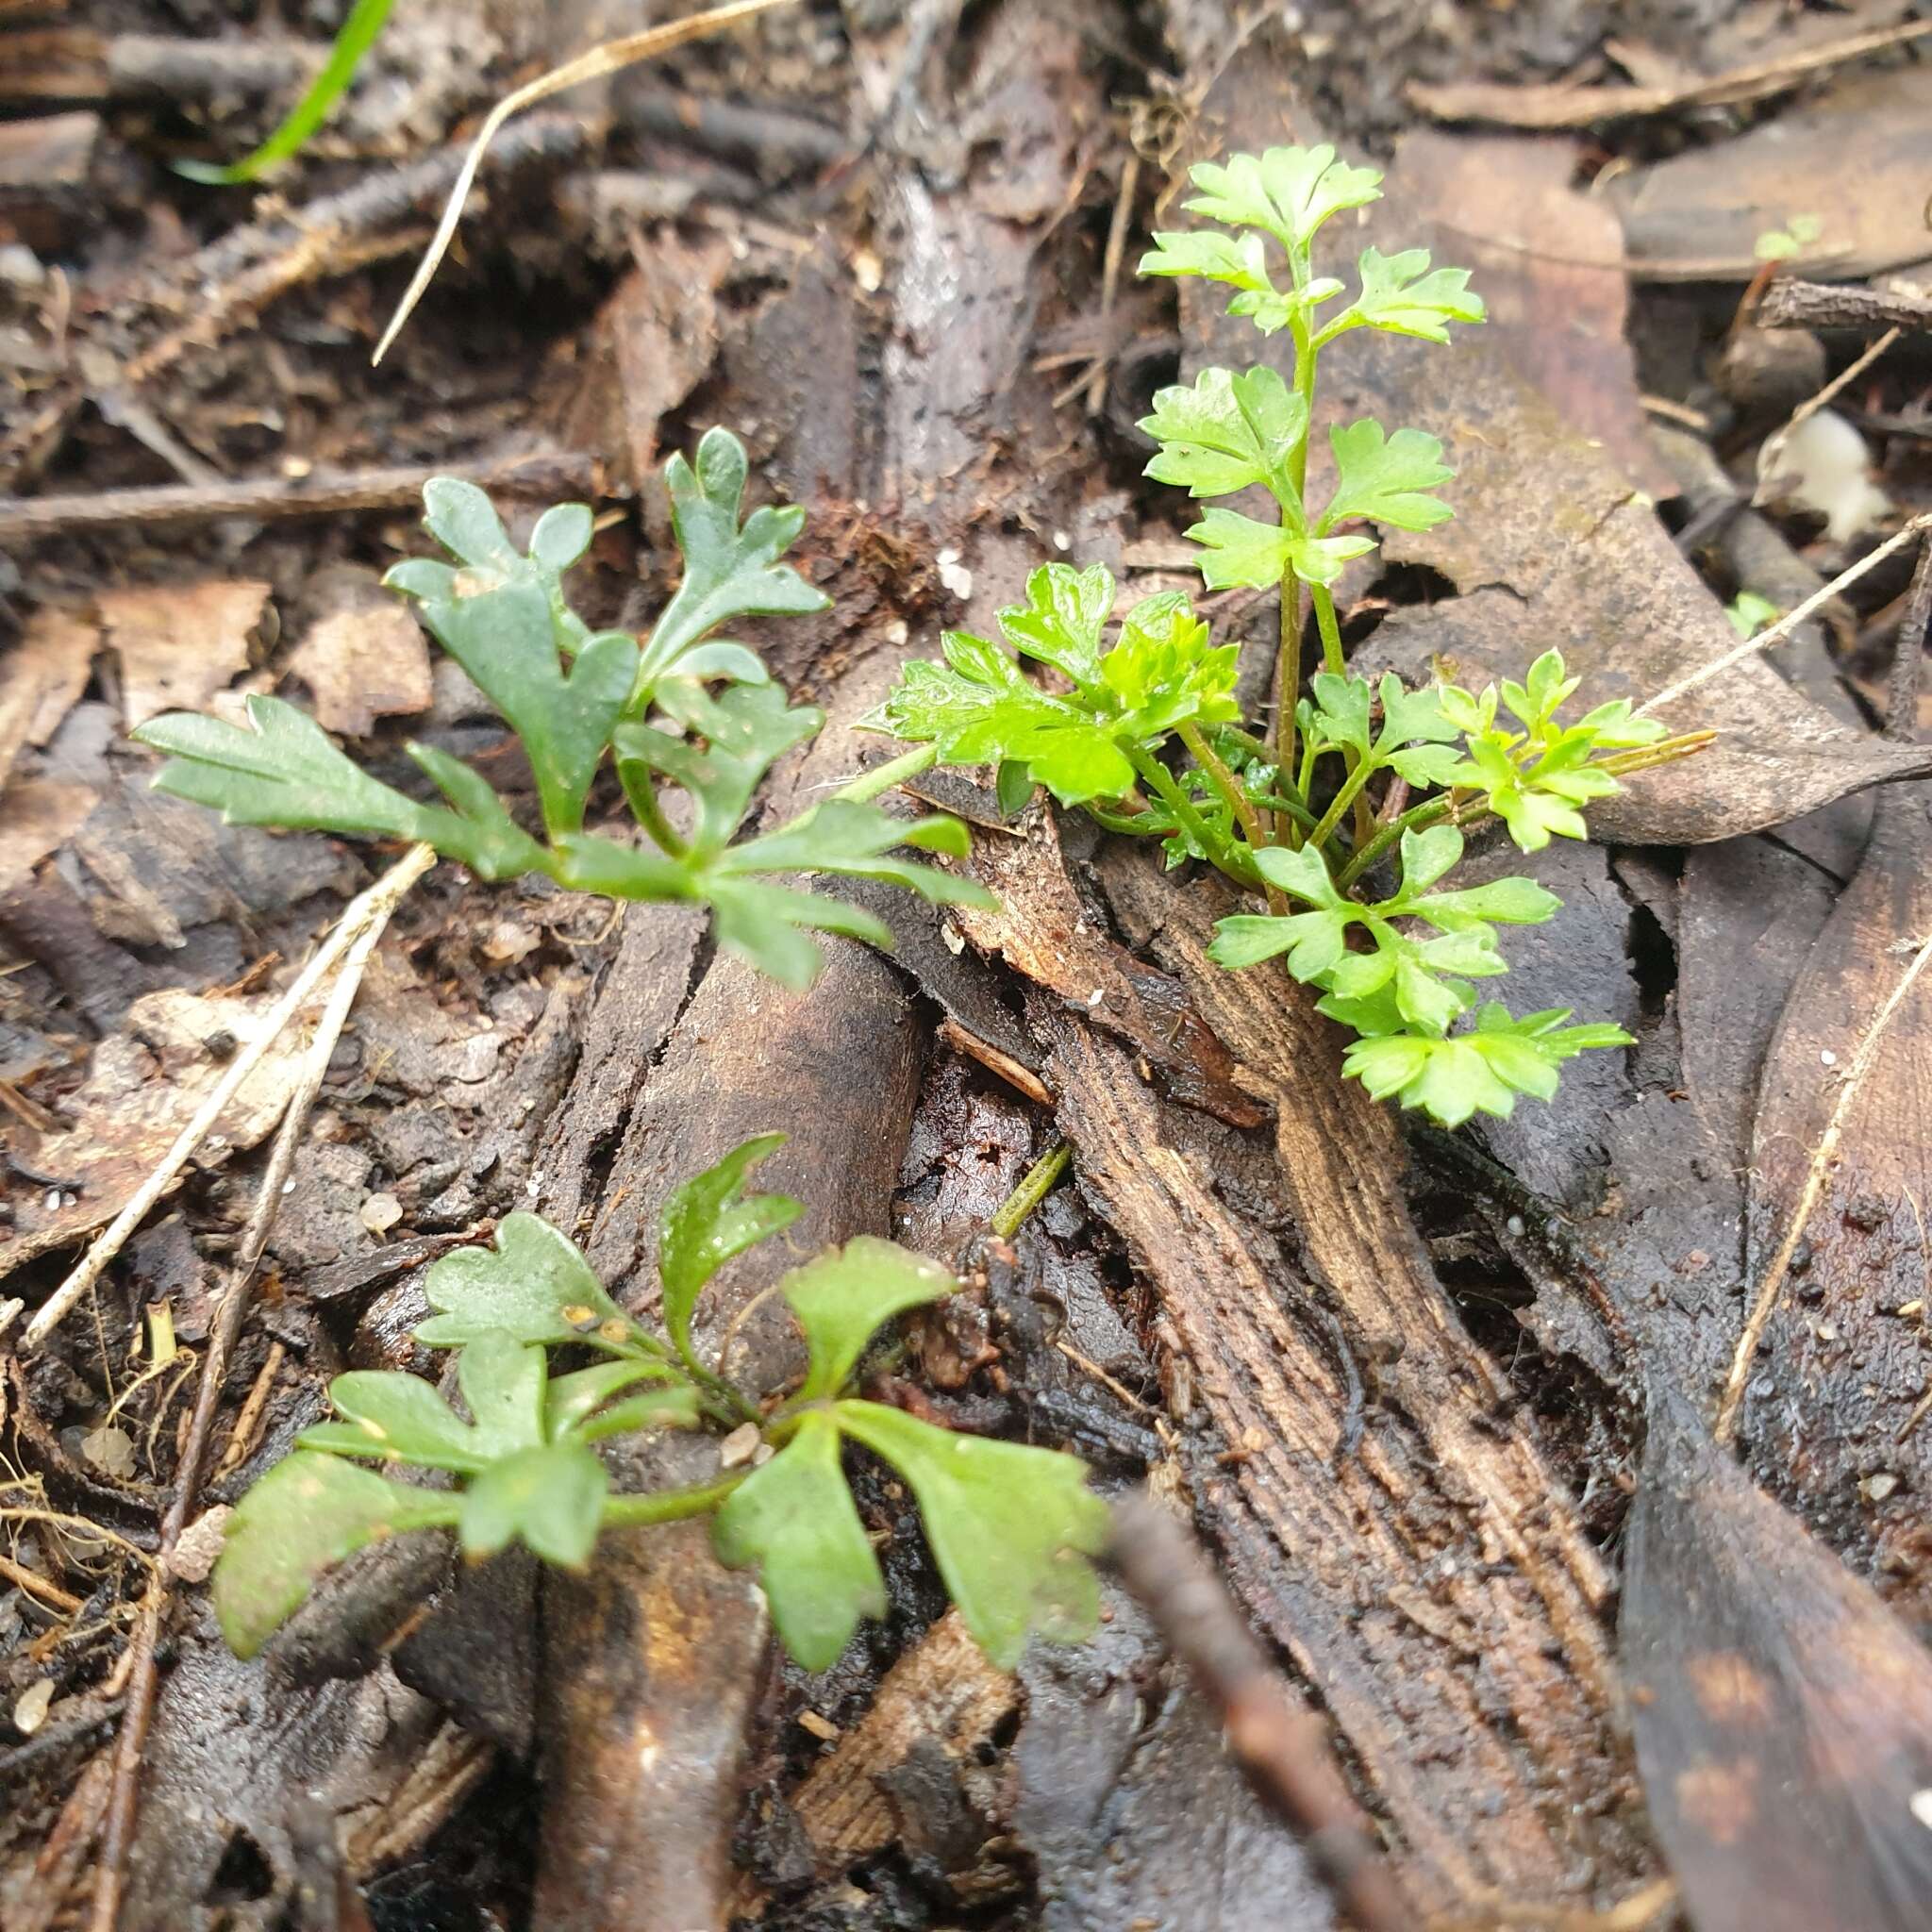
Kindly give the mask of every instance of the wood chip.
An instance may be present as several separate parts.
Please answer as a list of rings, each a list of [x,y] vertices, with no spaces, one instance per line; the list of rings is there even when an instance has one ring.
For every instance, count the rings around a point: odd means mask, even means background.
[[[84,784],[48,779],[29,779],[10,785],[0,797],[0,891],[24,882],[42,859],[58,848],[88,818],[99,797],[94,789]]]
[[[367,736],[378,716],[414,715],[427,709],[433,696],[430,660],[421,627],[408,610],[388,594],[376,591],[377,601],[359,601],[323,619],[307,634],[291,661],[290,670],[310,689],[313,715],[325,729],[353,737]]]
[[[4,784],[23,748],[44,745],[84,691],[100,634],[97,626],[60,610],[42,609],[29,620],[18,642],[0,660],[0,786]]]

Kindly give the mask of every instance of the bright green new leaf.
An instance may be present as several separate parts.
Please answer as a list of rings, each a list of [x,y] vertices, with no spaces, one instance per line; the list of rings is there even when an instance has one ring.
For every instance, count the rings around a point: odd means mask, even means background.
[[[1454,514],[1447,505],[1426,492],[1453,477],[1455,472],[1441,461],[1442,447],[1439,440],[1415,429],[1400,428],[1387,437],[1380,424],[1369,417],[1352,425],[1332,427],[1329,435],[1338,468],[1337,487],[1317,528],[1324,534],[1342,522],[1358,517],[1410,531],[1427,530]]]
[[[546,824],[553,837],[580,829],[589,788],[630,692],[640,660],[636,641],[624,632],[604,632],[586,639],[567,670],[561,660],[549,606],[540,586],[517,581],[482,592],[466,594],[459,575],[455,596],[422,601],[420,617],[516,731],[530,759]]]
[[[780,1288],[807,1338],[809,1368],[799,1399],[808,1401],[836,1396],[849,1379],[873,1334],[884,1324],[908,1308],[939,1300],[957,1291],[959,1283],[946,1269],[891,1241],[859,1235],[841,1248],[832,1248],[781,1278]]]
[[[694,466],[679,453],[665,467],[674,530],[686,565],[682,583],[644,645],[637,681],[641,698],[677,666],[686,653],[722,624],[744,615],[807,614],[829,608],[829,600],[791,567],[777,562],[802,530],[805,513],[799,507],[761,507],[739,523],[748,475],[748,459],[740,439],[721,427],[709,430],[699,442]]]
[[[1260,156],[1236,155],[1224,165],[1203,162],[1191,168],[1191,176],[1199,192],[1185,204],[1189,210],[1230,225],[1262,227],[1296,255],[1304,253],[1320,226],[1336,213],[1380,198],[1380,171],[1340,162],[1333,147],[1325,143],[1309,148],[1272,147]]]
[[[1375,1099],[1398,1098],[1404,1106],[1423,1108],[1445,1126],[1458,1126],[1478,1110],[1507,1118],[1520,1092],[1546,1100],[1556,1091],[1561,1063],[1586,1050],[1635,1043],[1621,1028],[1607,1024],[1563,1027],[1568,1012],[1556,1008],[1512,1020],[1505,1008],[1492,1002],[1482,1008],[1473,1029],[1447,1039],[1422,1039],[1401,1034],[1357,1040],[1349,1046],[1343,1066]]]
[[[1026,604],[1003,608],[997,619],[1002,635],[1021,653],[1054,665],[1079,686],[1091,685],[1098,675],[1103,628],[1112,611],[1116,592],[1112,574],[1101,563],[1080,572],[1064,562],[1052,562],[1035,569],[1026,579]]]
[[[1198,566],[1208,588],[1268,587],[1280,582],[1291,566],[1302,580],[1328,586],[1334,582],[1347,560],[1375,548],[1374,539],[1360,535],[1313,537],[1286,526],[1264,524],[1229,509],[1211,508],[1184,534],[1205,548]]]
[[[1203,371],[1192,387],[1177,386],[1156,391],[1153,412],[1138,425],[1163,446],[1144,469],[1150,478],[1186,488],[1196,499],[1228,493],[1264,483],[1283,505],[1291,523],[1301,523],[1300,499],[1291,476],[1291,463],[1307,432],[1307,405],[1274,370],[1262,365],[1238,375],[1216,366]]]
[[[416,1339],[431,1346],[458,1346],[496,1333],[525,1343],[558,1345],[580,1341],[618,1353],[635,1352],[640,1333],[604,1289],[580,1252],[561,1232],[535,1214],[512,1213],[499,1224],[492,1246],[459,1248],[432,1264],[425,1278],[425,1294],[434,1314],[416,1330]]]
[[[458,1522],[459,1540],[468,1559],[481,1561],[519,1539],[540,1558],[567,1569],[583,1569],[594,1546],[608,1484],[608,1472],[594,1452],[580,1441],[567,1440],[521,1450],[495,1461],[475,1478],[462,1495]]]
[[[1387,258],[1372,246],[1359,257],[1360,291],[1356,301],[1324,326],[1313,340],[1317,349],[1351,328],[1364,325],[1442,343],[1449,341],[1448,323],[1477,324],[1487,319],[1483,300],[1468,289],[1469,270],[1448,268],[1431,270],[1427,249],[1410,249]]]
[[[669,1194],[658,1216],[658,1267],[663,1288],[664,1324],[681,1356],[691,1359],[690,1330],[697,1296],[717,1270],[733,1257],[791,1224],[804,1210],[801,1201],[780,1194],[745,1195],[744,1187],[749,1172],[782,1146],[787,1136],[775,1133],[746,1140],[714,1165],[686,1180]]]
[[[849,1400],[838,1406],[840,1427],[890,1463],[912,1489],[935,1562],[967,1627],[997,1667],[1014,1668],[1032,1632],[1058,1641],[1078,1641],[1091,1633],[1099,1616],[1098,1584],[1088,1558],[1103,1551],[1110,1532],[1108,1507],[1085,1486],[1085,1467],[1075,1457],[1029,1446],[955,1434],[882,1405]]]
[[[883,1575],[841,1471],[839,1428],[831,1412],[806,1414],[792,1439],[777,1455],[740,1484],[717,1513],[712,1525],[713,1548],[720,1561],[732,1569],[756,1566],[779,1637],[793,1658],[807,1671],[824,1671],[841,1657],[862,1617],[883,1617],[888,1606]]]
[[[1101,661],[1101,683],[1113,713],[1111,727],[1117,741],[1150,746],[1177,724],[1193,720],[1205,725],[1231,723],[1240,715],[1234,690],[1238,674],[1239,645],[1211,646],[1208,624],[1194,617],[1184,593],[1171,591],[1144,598],[1124,616],[1115,647]]]
[[[1178,276],[1191,275],[1224,282],[1244,292],[1271,294],[1275,291],[1265,263],[1265,246],[1259,235],[1230,236],[1210,230],[1156,231],[1156,247],[1142,256],[1136,272],[1144,275]]]
[[[224,1635],[238,1657],[251,1658],[305,1597],[322,1574],[370,1542],[412,1529],[455,1524],[459,1505],[458,1495],[406,1486],[333,1456],[297,1453],[277,1465],[249,1491],[235,1509],[213,1577],[213,1601]]]

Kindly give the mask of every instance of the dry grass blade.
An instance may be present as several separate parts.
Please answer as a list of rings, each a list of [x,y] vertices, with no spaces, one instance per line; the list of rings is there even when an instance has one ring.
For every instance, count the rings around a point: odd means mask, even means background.
[[[436,861],[430,847],[418,845],[352,904],[251,1040],[237,1052],[224,1076],[150,1176],[29,1323],[22,1339],[28,1347],[39,1345],[89,1291],[203,1141],[257,1064],[333,966],[373,924],[379,930],[402,896]]]
[[[731,4],[605,42],[516,90],[498,102],[486,118],[468,153],[427,250],[372,357],[372,365],[380,363],[428,287],[455,234],[469,192],[489,145],[505,122],[523,109],[565,90],[641,62],[793,0],[734,0]]]
[[[1829,603],[1840,591],[1868,574],[1881,562],[1914,541],[1922,532],[1932,530],[1932,511],[1914,518],[1897,533],[1773,624],[1647,699],[1639,708],[1639,715],[1646,715],[1703,686],[1734,665],[1786,639],[1809,617]]]

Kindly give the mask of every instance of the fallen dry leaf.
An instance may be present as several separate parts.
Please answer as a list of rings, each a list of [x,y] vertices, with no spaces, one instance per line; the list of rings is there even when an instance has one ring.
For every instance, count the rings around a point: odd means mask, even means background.
[[[96,608],[122,667],[124,725],[131,730],[169,708],[200,709],[249,663],[252,647],[272,587],[260,580],[209,580],[192,584],[122,588],[101,593]]]
[[[71,1126],[42,1139],[30,1154],[34,1169],[60,1183],[43,1190],[17,1191],[11,1237],[0,1242],[0,1275],[49,1250],[79,1240],[110,1220],[154,1169],[216,1082],[235,1042],[246,1040],[274,1003],[268,996],[203,996],[169,989],[143,996],[130,1005],[123,1029],[96,1046],[87,1078],[60,1108]],[[275,1126],[297,1077],[302,1051],[299,1030],[291,1028],[267,1051],[194,1157],[202,1167],[221,1165],[234,1153],[256,1145]]]
[[[0,890],[20,883],[83,824],[97,803],[98,795],[92,788],[76,782],[28,778],[8,786],[0,797]]]
[[[1627,1534],[1621,1638],[1638,1758],[1650,1814],[1697,1932],[1814,1932],[1830,1925],[1866,1932],[1920,1932],[1932,1889],[1932,1658],[1898,1618],[1714,1445],[1690,1405],[1670,1393],[1651,1400],[1649,1438]]]
[[[1924,222],[1927,181],[1932,178],[1932,64],[1851,75],[1808,104],[1762,123],[1736,140],[1698,147],[1619,175],[1607,192],[1622,218],[1633,275],[1641,279],[1748,279],[1759,266],[1754,249],[1758,235],[1783,227],[1796,213],[1818,216],[1819,237],[1791,265],[1836,280],[1858,278],[1932,258],[1932,240]]]
[[[22,749],[47,741],[85,689],[100,634],[96,625],[50,608],[35,613],[13,647],[0,660],[0,786],[4,786]]]
[[[417,714],[428,708],[433,693],[430,659],[420,625],[405,608],[371,582],[367,591],[314,625],[294,653],[288,668],[309,688],[312,713],[325,729],[353,737],[367,736],[378,717]]]

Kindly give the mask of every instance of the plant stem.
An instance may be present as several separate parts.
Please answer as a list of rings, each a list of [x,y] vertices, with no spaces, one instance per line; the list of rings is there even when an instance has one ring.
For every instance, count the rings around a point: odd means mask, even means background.
[[[689,846],[670,824],[661,808],[648,770],[641,761],[629,760],[620,765],[621,783],[633,813],[646,833],[666,856],[674,859],[683,859],[689,855]]]
[[[628,1527],[665,1523],[708,1514],[724,1501],[751,1471],[734,1472],[708,1484],[642,1494],[617,1495],[606,1499],[601,1522],[604,1527]]]
[[[1363,758],[1348,773],[1324,814],[1308,836],[1308,841],[1320,849],[1324,847],[1348,807],[1356,801],[1373,770],[1369,761]]]
[[[1011,1241],[1071,1166],[1072,1147],[1063,1141],[1058,1141],[1033,1164],[990,1221],[991,1232],[999,1239]]]
[[[1134,747],[1127,754],[1145,784],[1157,793],[1211,864],[1240,885],[1252,889],[1261,884],[1260,875],[1244,850],[1230,841],[1219,839],[1166,767],[1144,748]]]
[[[1183,742],[1226,803],[1246,834],[1251,848],[1258,850],[1269,842],[1257,812],[1235,775],[1214,751],[1197,724],[1190,720],[1177,727]],[[1265,886],[1271,911],[1277,917],[1288,915],[1288,900],[1273,884]]]
[[[1276,670],[1276,699],[1275,741],[1272,753],[1273,760],[1284,775],[1291,772],[1295,757],[1297,706],[1301,677],[1301,597],[1299,577],[1291,568],[1284,573],[1280,591],[1280,625]],[[1300,829],[1288,815],[1276,813],[1275,834],[1277,842],[1299,845]]]
[[[1332,595],[1326,586],[1311,582],[1309,586],[1310,598],[1322,638],[1325,669],[1338,675],[1344,675],[1346,667],[1337,614]]]
[[[833,791],[830,796],[841,801],[867,804],[909,778],[934,767],[938,758],[937,744],[920,745],[866,772]]]

